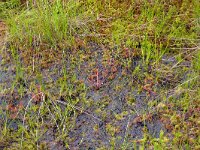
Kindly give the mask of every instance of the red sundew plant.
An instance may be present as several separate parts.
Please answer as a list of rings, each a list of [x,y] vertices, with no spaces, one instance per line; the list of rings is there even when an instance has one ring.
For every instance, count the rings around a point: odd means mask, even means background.
[[[41,87],[42,86],[38,85],[35,87],[37,88],[37,92],[35,93],[31,93],[31,96],[33,100],[36,104],[42,101],[44,95],[42,91],[41,92]]]
[[[91,74],[88,78],[89,81],[97,90],[102,87],[102,85],[106,82],[106,78],[107,79],[111,80],[115,78],[118,70],[117,68],[118,64],[114,59],[115,58],[111,58],[106,60],[106,64],[103,65],[102,69],[97,68],[92,71],[92,76]]]
[[[95,69],[93,72],[93,74],[88,78],[90,82],[94,85],[95,89],[99,90],[98,89],[103,85],[103,83],[102,79],[100,79],[99,69]]]
[[[10,111],[11,114],[10,115],[11,119],[13,119],[17,118],[18,114],[18,113],[22,108],[23,110],[24,105],[23,107],[23,104],[21,100],[18,105],[15,106],[14,104],[10,104],[7,106],[7,110]]]
[[[153,79],[150,79],[146,78],[145,81],[145,85],[141,88],[146,91],[147,91],[149,96],[155,96],[156,94],[157,93],[153,91],[153,88],[154,84],[152,80]]]
[[[123,58],[127,58],[130,57],[130,53],[128,48],[124,48],[123,54],[121,54],[125,57]]]
[[[125,59],[133,57],[133,56],[137,56],[138,55],[136,49],[132,49],[125,47],[124,49],[123,47],[121,54],[123,59],[124,58]]]

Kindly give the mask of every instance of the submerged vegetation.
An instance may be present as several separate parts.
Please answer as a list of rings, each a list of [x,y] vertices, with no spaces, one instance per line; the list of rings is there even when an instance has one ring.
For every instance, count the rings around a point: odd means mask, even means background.
[[[27,1],[19,0],[4,0],[0,5],[0,149],[125,149],[200,149],[200,42],[200,2],[196,0],[128,0],[124,1],[118,0],[34,0]]]

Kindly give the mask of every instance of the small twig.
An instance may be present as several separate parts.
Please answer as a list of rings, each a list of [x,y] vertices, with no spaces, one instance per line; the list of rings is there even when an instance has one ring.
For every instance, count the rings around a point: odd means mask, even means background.
[[[184,47],[180,48],[171,48],[169,49],[178,50],[196,50],[200,47],[198,45],[197,47],[185,48]]]
[[[186,81],[172,89],[172,91],[178,89],[178,87],[180,87],[185,84],[199,77],[200,75],[194,77],[193,78]],[[173,94],[171,95],[167,98],[167,100],[175,95],[176,94]],[[168,91],[164,93],[168,94],[166,93],[170,91]]]
[[[180,63],[187,57],[196,52],[198,49],[196,49],[196,50],[192,52],[186,56],[182,59],[180,59],[182,60],[178,62],[174,65],[173,65],[171,69],[173,69]]]
[[[181,86],[199,77],[200,77],[200,75],[198,75],[186,81],[179,85],[174,88],[175,89],[176,89]]]
[[[100,121],[102,120],[89,113],[82,110],[83,109],[77,106],[75,106],[71,104],[58,100],[56,100],[56,102],[66,105],[67,105],[75,109],[80,111],[81,112],[85,113],[86,115],[90,116],[99,121]]]
[[[84,37],[98,37],[109,36],[106,34],[79,34],[79,36]]]

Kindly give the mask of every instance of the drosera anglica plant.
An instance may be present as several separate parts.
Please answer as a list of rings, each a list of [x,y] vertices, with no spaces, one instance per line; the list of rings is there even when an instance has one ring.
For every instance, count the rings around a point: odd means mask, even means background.
[[[93,72],[93,73],[88,79],[94,86],[97,91],[103,84],[103,82],[100,78],[99,73],[99,69],[95,69]]]

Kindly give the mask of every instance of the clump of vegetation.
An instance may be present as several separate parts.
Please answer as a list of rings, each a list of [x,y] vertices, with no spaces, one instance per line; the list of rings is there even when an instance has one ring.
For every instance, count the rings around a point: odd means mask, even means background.
[[[199,149],[199,113],[200,87],[199,83],[200,59],[200,19],[200,2],[187,0],[183,1],[147,0],[135,1],[131,0],[123,1],[118,0],[110,1],[86,0],[42,0],[34,1],[7,0],[0,3],[0,39],[5,42],[0,42],[0,62],[0,87],[1,91],[0,100],[0,149],[78,149],[82,147],[86,149],[161,149],[169,147],[171,149]]]

